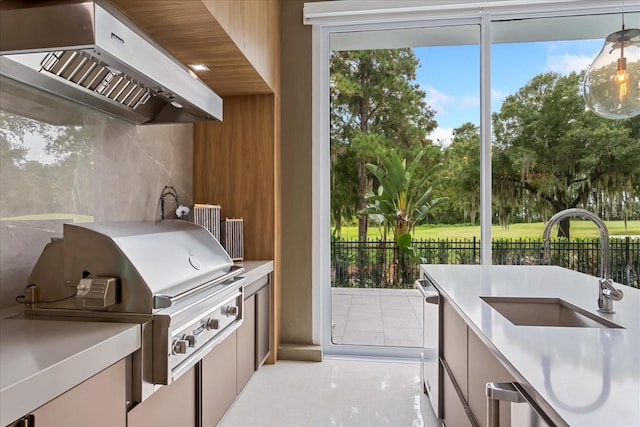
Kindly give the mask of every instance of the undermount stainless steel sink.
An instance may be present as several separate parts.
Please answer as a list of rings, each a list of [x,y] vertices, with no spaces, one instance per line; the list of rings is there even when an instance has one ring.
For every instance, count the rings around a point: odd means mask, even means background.
[[[570,327],[603,328],[623,328],[623,327],[580,308],[558,298],[499,297],[489,296],[481,296],[480,298],[512,323],[516,325],[525,326]]]

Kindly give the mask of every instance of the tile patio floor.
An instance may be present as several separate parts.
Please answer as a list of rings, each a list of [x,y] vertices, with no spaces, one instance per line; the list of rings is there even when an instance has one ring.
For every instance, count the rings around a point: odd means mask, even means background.
[[[333,287],[332,292],[332,321],[333,328],[332,335],[334,344],[422,347],[422,299],[419,290],[339,288]]]

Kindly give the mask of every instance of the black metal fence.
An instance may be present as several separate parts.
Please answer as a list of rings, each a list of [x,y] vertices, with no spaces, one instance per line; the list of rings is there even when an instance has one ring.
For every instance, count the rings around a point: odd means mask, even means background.
[[[367,287],[374,288],[407,287],[411,284],[393,284],[394,271],[397,266],[397,248],[394,242],[378,241],[331,240],[332,278],[333,287]],[[439,239],[414,241],[413,245],[424,264],[478,264],[480,255],[480,240],[474,239]],[[551,264],[560,266],[596,276],[600,275],[600,239],[581,239],[552,241],[550,245]],[[640,239],[625,238],[609,240],[611,278],[616,282],[637,288],[640,288]],[[517,240],[492,240],[492,262],[496,265],[540,265],[542,254],[542,239],[519,239]],[[414,271],[412,276],[418,278],[419,264],[411,264]]]

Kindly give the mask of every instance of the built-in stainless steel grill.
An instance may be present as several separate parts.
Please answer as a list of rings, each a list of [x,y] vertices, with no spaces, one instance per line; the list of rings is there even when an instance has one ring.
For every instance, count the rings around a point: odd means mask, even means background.
[[[156,386],[169,384],[194,365],[218,343],[241,325],[243,317],[243,268],[236,266],[216,239],[204,228],[186,221],[168,220],[159,222],[128,222],[65,224],[62,238],[55,238],[45,247],[29,278],[26,294],[26,315],[101,321],[132,322],[141,323],[143,331],[143,348],[133,358],[134,400],[143,400]]]

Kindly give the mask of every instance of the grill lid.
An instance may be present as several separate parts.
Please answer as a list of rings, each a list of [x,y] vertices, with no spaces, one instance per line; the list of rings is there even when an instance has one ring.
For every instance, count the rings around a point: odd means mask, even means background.
[[[109,307],[109,311],[151,313],[154,309],[166,307],[172,300],[191,293],[200,287],[204,287],[242,272],[233,262],[220,244],[205,228],[187,221],[177,220],[165,220],[158,222],[120,222],[64,224],[62,244],[63,283],[74,288],[87,275],[103,277],[117,277],[121,287],[121,298],[119,304]],[[36,265],[30,279],[30,284],[45,285],[50,280],[33,273],[44,270]]]

